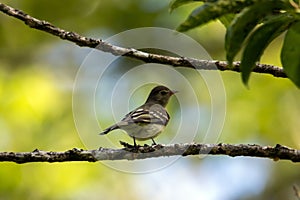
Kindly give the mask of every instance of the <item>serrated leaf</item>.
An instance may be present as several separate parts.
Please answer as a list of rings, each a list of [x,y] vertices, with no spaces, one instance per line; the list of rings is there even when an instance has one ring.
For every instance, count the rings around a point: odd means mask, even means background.
[[[185,4],[186,4],[194,2],[200,1],[202,0],[175,0],[171,2],[169,8],[170,6],[170,12],[171,12],[175,9]]]
[[[254,1],[244,1],[246,0],[233,1],[223,0],[219,0],[215,2],[207,2],[201,6],[195,9],[189,16],[177,29],[177,30],[182,32],[196,27],[227,14],[234,13],[235,13],[241,10],[245,7],[250,5],[254,3]]]
[[[300,22],[296,22],[288,30],[284,40],[283,47],[281,53],[281,60],[284,70],[289,78],[290,78],[297,87],[300,88]]]
[[[243,53],[241,64],[240,66],[242,75],[242,80],[245,85],[247,85],[250,74],[254,67],[256,62],[259,60],[263,52],[268,45],[272,40],[278,36],[283,32],[288,29],[289,26],[294,20],[295,19],[288,14],[286,12],[285,14],[281,14],[273,17],[271,18],[265,23],[251,34],[248,40],[248,42]]]
[[[240,50],[244,41],[249,34],[264,17],[272,13],[276,9],[280,9],[284,7],[284,5],[281,1],[275,0],[269,0],[267,1],[260,1],[251,6],[246,8],[239,13],[228,28],[226,33],[225,40],[225,47],[227,55],[227,59],[230,66],[231,65],[235,56]]]

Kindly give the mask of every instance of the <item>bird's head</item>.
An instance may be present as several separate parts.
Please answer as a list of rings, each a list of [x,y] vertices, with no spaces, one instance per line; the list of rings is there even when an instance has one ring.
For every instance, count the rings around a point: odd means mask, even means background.
[[[155,86],[157,87],[153,88],[149,95],[147,100],[146,103],[150,103],[159,104],[163,106],[164,107],[166,106],[168,102],[170,97],[174,94],[178,92],[177,91],[173,91],[168,88],[164,86]]]

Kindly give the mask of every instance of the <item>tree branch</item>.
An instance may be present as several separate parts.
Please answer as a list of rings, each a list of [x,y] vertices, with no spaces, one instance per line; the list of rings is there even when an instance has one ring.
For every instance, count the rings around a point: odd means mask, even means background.
[[[124,56],[136,59],[143,61],[147,63],[157,63],[169,65],[176,67],[184,67],[196,69],[213,70],[217,69],[223,71],[228,70],[233,71],[240,72],[240,62],[234,62],[232,67],[229,67],[226,61],[221,61],[211,60],[213,61],[194,59],[196,58],[177,57],[154,54],[141,51],[131,48],[127,48],[116,46],[98,39],[88,38],[80,35],[74,32],[71,32],[58,28],[46,21],[42,21],[38,19],[34,18],[27,14],[21,11],[8,6],[0,2],[0,10],[4,13],[8,15],[16,18],[22,21],[27,25],[32,28],[40,30],[61,38],[61,39],[70,41],[82,47],[88,47],[97,49],[106,52],[110,53],[117,56]],[[259,73],[270,74],[276,77],[280,77],[285,78],[287,77],[285,73],[282,68],[273,65],[263,64],[257,63],[253,71]]]
[[[41,151],[36,149],[32,152],[0,152],[0,161],[5,162],[25,163],[32,162],[51,162],[85,161],[92,162],[108,160],[132,160],[141,159],[170,156],[210,155],[227,155],[232,157],[239,156],[269,158],[275,161],[280,160],[289,160],[293,162],[300,162],[300,150],[294,149],[284,146],[278,144],[274,147],[268,146],[262,146],[254,144],[241,144],[237,145],[227,144],[197,144],[175,144],[165,145],[141,146],[137,149],[135,149],[128,147],[121,149],[100,148],[97,150],[85,150],[74,148],[70,150],[63,152]]]

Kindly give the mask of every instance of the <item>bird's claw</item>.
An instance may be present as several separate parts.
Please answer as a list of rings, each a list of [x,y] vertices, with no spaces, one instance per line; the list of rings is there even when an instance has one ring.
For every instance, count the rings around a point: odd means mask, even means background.
[[[139,145],[132,145],[123,141],[120,141],[120,144],[125,147],[125,150],[136,153],[147,153],[152,152],[156,150],[161,149],[163,146],[159,144],[153,145],[144,144],[143,146]]]
[[[120,141],[120,144],[126,148],[131,149],[140,149],[138,148],[142,146],[138,145],[132,145],[123,141]]]

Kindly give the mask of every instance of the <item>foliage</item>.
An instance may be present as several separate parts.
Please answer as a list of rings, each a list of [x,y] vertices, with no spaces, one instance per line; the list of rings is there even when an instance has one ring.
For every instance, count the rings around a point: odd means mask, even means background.
[[[202,25],[212,20],[218,19],[223,23],[226,28],[225,47],[228,61],[231,66],[235,57],[242,48],[243,44],[246,44],[242,54],[241,67],[241,73],[243,82],[247,85],[250,74],[254,67],[256,62],[259,61],[264,51],[269,44],[284,31],[288,30],[281,53],[281,61],[284,69],[291,80],[300,88],[300,74],[299,76],[300,66],[299,45],[300,38],[299,27],[300,16],[299,11],[300,7],[293,0],[238,0],[234,1],[222,0],[210,0],[203,3],[195,9],[189,16],[177,29],[179,31],[186,31]],[[174,0],[170,6],[171,10],[187,3],[196,2],[191,0]]]

